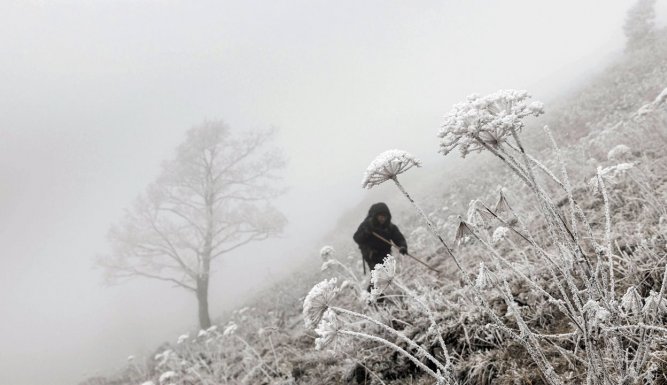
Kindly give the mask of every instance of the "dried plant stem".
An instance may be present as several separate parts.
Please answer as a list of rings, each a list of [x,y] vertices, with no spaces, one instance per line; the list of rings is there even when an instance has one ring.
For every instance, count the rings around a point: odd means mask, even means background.
[[[366,315],[338,307],[331,306],[330,309],[335,312],[366,320],[378,326],[382,329],[397,337],[402,341],[408,344],[412,348],[435,364],[441,371],[446,372],[446,367],[441,364],[438,360],[422,347],[411,339],[407,337],[403,334],[388,326]]]
[[[446,243],[443,238],[437,230],[434,225],[428,217],[412,198],[400,183],[395,175],[392,179],[396,185],[403,194],[410,202],[417,211],[423,218],[426,222],[429,229],[432,234],[438,239],[455,262],[459,270],[467,277],[467,274],[463,268],[460,262],[456,257],[449,246]]]
[[[405,286],[399,281],[395,279],[394,284],[400,289],[406,293],[422,307],[427,315],[431,324],[435,331],[437,336],[437,339],[443,351],[445,359],[445,375],[449,375],[451,372],[452,364],[447,347],[442,337],[440,330],[440,328],[436,322],[433,313],[429,307],[411,290]]]
[[[614,301],[615,293],[615,289],[614,270],[612,256],[611,227],[611,218],[609,200],[606,188],[601,173],[602,169],[598,166],[597,171],[597,177],[599,186],[603,197],[605,212],[605,250],[608,258],[609,272],[609,297],[611,301]]]
[[[411,354],[399,346],[380,337],[360,332],[351,331],[347,330],[339,330],[338,333],[343,335],[370,340],[381,344],[387,346],[403,355],[428,374],[439,381],[447,380],[446,379],[429,368],[419,360]]]

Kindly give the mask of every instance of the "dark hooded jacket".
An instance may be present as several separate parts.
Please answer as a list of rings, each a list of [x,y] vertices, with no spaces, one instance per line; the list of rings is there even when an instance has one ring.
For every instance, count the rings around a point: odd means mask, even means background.
[[[407,253],[407,244],[405,238],[396,225],[391,222],[391,215],[388,206],[384,203],[380,202],[372,205],[365,220],[359,226],[353,237],[354,241],[358,244],[361,250],[363,258],[372,270],[377,263],[382,263],[384,259],[391,251],[391,246],[384,241],[373,235],[373,232],[379,235],[386,240],[392,241],[400,248],[404,248]],[[384,214],[387,218],[384,224],[380,225],[377,220],[378,214]]]

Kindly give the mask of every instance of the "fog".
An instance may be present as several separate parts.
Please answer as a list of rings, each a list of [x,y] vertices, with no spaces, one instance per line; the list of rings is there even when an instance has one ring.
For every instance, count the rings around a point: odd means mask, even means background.
[[[72,384],[122,367],[128,355],[150,354],[159,344],[197,326],[195,297],[163,283],[137,280],[121,286],[104,287],[102,270],[93,269],[94,256],[110,252],[105,234],[160,171],[160,163],[170,157],[188,129],[208,119],[223,119],[234,131],[277,127],[277,142],[290,160],[284,174],[288,192],[277,201],[290,223],[281,239],[263,242],[227,257],[216,266],[209,297],[214,318],[268,282],[284,276],[306,259],[315,258],[324,234],[332,229],[338,217],[371,192],[359,188],[364,169],[379,152],[392,148],[406,149],[425,161],[425,169],[446,163],[437,153],[436,133],[443,115],[467,94],[491,92],[501,88],[525,88],[539,100],[549,100],[571,89],[623,50],[624,39],[621,27],[630,1],[420,1],[196,1],[159,0],[95,1],[91,0],[13,1],[0,1],[0,212],[0,384]],[[664,1],[658,4],[661,17],[666,13]]]

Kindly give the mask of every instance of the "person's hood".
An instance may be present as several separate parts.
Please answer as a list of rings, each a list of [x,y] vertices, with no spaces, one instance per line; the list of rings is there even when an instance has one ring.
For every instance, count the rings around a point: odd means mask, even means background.
[[[387,217],[387,223],[391,223],[391,214],[388,207],[385,203],[381,202],[372,205],[369,210],[368,215],[369,218],[374,218],[379,214],[385,214]]]

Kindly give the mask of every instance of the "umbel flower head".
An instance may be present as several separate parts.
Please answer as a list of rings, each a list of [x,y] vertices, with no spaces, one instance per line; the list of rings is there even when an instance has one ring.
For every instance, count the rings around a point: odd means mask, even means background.
[[[340,290],[336,285],[337,278],[331,278],[333,279],[323,281],[315,285],[310,291],[304,300],[303,311],[304,322],[307,329],[313,329],[318,325],[327,309],[329,308],[331,302],[338,292]]]
[[[406,171],[414,166],[421,167],[421,162],[412,155],[405,151],[393,149],[383,152],[374,159],[368,167],[362,182],[362,186],[369,189],[390,179],[394,179],[398,175]]]
[[[335,346],[338,336],[340,328],[341,330],[342,325],[335,312],[329,309],[323,314],[322,318],[315,331],[319,337],[315,341],[317,350],[321,350],[331,345]]]
[[[372,287],[370,297],[371,301],[376,300],[382,293],[393,281],[396,275],[396,260],[392,255],[387,255],[381,264],[376,265],[374,269],[371,272],[371,279]]]
[[[335,256],[335,250],[332,246],[327,245],[323,247],[322,247],[320,251],[320,255],[323,261],[325,262],[327,261]]]
[[[501,90],[484,97],[475,94],[468,97],[466,102],[456,104],[446,117],[438,135],[441,139],[440,151],[444,156],[458,146],[463,157],[472,152],[478,152],[484,149],[485,145],[495,147],[506,140],[508,136],[512,134],[512,130],[519,132],[524,126],[523,119],[529,115],[538,116],[543,113],[543,104],[539,102],[528,102],[529,95],[526,90]]]

